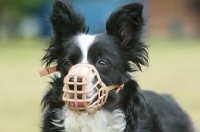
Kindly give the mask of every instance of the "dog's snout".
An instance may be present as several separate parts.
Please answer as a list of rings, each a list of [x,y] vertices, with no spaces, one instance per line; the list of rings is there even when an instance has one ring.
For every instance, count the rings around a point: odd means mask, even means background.
[[[79,83],[82,82],[82,78],[77,77],[79,78],[75,79],[77,80],[75,81],[74,77],[70,77],[72,78],[69,78],[69,82],[74,82],[76,84],[77,81]],[[80,91],[82,90],[82,86],[81,85],[77,85],[77,90]],[[74,90],[75,85],[69,85],[70,90]]]

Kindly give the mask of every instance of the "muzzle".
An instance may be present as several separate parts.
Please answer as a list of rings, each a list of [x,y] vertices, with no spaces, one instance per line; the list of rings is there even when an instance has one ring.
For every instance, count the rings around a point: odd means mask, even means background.
[[[102,81],[98,72],[94,66],[90,64],[78,64],[70,68],[68,74],[64,79],[64,84],[63,91],[64,93],[62,98],[65,103],[70,110],[75,110],[79,115],[81,110],[82,111],[86,111],[90,114],[94,113],[103,106],[107,99],[109,90],[117,89],[116,93],[120,92],[118,91],[123,88],[123,85],[119,86],[118,85],[114,85],[106,86]]]

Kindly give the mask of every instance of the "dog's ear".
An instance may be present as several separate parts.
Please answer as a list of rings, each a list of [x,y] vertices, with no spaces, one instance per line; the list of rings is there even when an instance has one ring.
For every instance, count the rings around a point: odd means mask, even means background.
[[[63,0],[55,0],[54,4],[53,5],[52,11],[49,19],[52,25],[53,34],[56,39],[60,39],[68,37],[72,35],[76,35],[78,33],[82,32],[86,33],[88,32],[88,28],[85,24],[85,20],[84,17],[77,13],[72,7],[69,3]]]
[[[138,3],[131,3],[129,4],[128,4],[119,8],[112,13],[107,21],[106,25],[107,33],[116,36],[121,42],[121,46],[125,46],[129,44],[130,41],[135,40],[137,40],[141,37],[139,36],[141,33],[144,21],[142,15],[142,13],[143,5],[142,5]]]
[[[148,54],[146,48],[148,47],[140,41],[144,23],[144,20],[142,14],[143,5],[139,3],[130,3],[128,4],[123,6],[114,11],[110,16],[106,24],[107,34],[110,35],[117,37],[120,42],[120,44],[118,45],[126,57],[124,57],[128,59],[125,61],[130,61],[134,63],[136,67],[140,69],[141,71],[141,65],[147,66],[148,64]],[[135,70],[135,69],[136,68],[132,69]]]

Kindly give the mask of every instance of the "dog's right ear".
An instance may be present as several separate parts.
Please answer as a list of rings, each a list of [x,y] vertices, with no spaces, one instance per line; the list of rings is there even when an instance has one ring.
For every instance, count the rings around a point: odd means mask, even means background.
[[[134,63],[136,67],[133,70],[133,71],[138,68],[140,70],[142,70],[140,65],[147,66],[148,66],[148,56],[147,47],[144,43],[140,42],[140,39],[143,31],[144,19],[142,13],[143,7],[144,6],[139,3],[130,3],[120,7],[117,9],[112,13],[107,21],[106,26],[108,36],[109,35],[115,36],[121,42],[115,44],[119,44],[120,49],[126,57],[125,56],[127,62],[130,61]]]
[[[84,17],[77,13],[72,7],[69,3],[63,0],[55,0],[54,5],[53,3],[53,8],[49,19],[52,25],[53,34],[56,39],[62,39],[70,36],[75,35],[79,33],[87,33],[88,31],[88,27],[85,25],[85,21]]]
[[[112,13],[107,21],[106,26],[107,32],[108,34],[116,36],[121,42],[121,45],[119,46],[125,47],[129,45],[134,42],[139,40],[142,30],[142,28],[144,24],[144,22],[142,14],[143,5],[142,5],[139,3],[129,3],[129,4],[122,6],[117,9],[113,12]]]

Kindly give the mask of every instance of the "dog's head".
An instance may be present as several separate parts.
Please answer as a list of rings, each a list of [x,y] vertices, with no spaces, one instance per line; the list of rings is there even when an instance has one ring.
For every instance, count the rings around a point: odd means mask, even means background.
[[[55,0],[52,11],[50,17],[50,21],[52,25],[52,33],[51,41],[44,57],[43,56],[43,61],[48,68],[52,64],[57,64],[57,69],[61,74],[61,79],[64,79],[68,74],[71,67],[77,64],[83,63],[92,65],[97,70],[102,82],[107,86],[113,85],[117,85],[119,86],[125,83],[125,77],[126,73],[137,69],[141,70],[141,65],[147,65],[148,61],[148,55],[146,49],[146,47],[140,40],[144,23],[142,12],[143,6],[138,3],[131,3],[121,7],[116,10],[111,14],[106,23],[106,32],[101,34],[96,34],[92,35],[88,34],[88,28],[85,23],[84,17],[79,14],[73,9],[71,5],[63,0]],[[114,90],[110,90],[108,94],[108,98],[104,106],[105,107],[109,108],[117,102],[118,96]],[[87,94],[88,98],[94,94],[95,90],[91,91],[93,92]],[[88,86],[93,84],[95,79],[94,78],[92,82],[87,84]],[[134,68],[130,65],[131,63],[134,67]],[[73,87],[70,88],[73,90]]]

